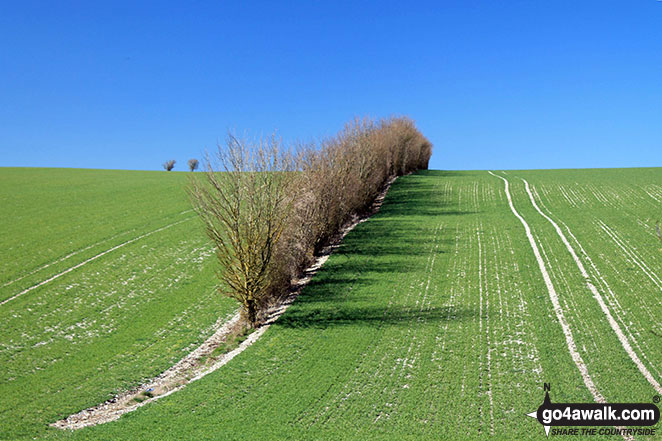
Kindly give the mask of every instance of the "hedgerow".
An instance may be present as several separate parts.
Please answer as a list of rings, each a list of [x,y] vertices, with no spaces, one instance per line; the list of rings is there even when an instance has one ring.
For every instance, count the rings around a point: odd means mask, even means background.
[[[205,178],[192,178],[189,190],[193,204],[203,221],[208,235],[214,243],[220,266],[220,292],[236,299],[241,305],[244,318],[249,327],[259,326],[263,319],[265,307],[287,292],[291,284],[314,259],[316,254],[352,219],[368,209],[376,197],[391,178],[421,169],[427,169],[432,147],[410,118],[393,117],[375,121],[368,119],[356,119],[348,123],[337,135],[312,143],[286,146],[276,137],[256,141],[229,136],[225,145],[219,145],[215,163],[207,156]]]

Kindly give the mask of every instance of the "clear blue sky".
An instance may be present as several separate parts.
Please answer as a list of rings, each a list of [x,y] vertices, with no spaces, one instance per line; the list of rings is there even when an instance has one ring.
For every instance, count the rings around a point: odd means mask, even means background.
[[[411,116],[436,147],[430,168],[453,169],[662,166],[662,1],[655,0],[411,1],[247,2],[242,1],[130,2],[17,1],[0,3],[0,165],[148,169],[159,169],[164,159],[177,159],[176,170],[183,170],[186,160],[214,147],[229,127],[259,135],[276,130],[286,139],[334,134],[353,115],[385,116],[400,113]]]

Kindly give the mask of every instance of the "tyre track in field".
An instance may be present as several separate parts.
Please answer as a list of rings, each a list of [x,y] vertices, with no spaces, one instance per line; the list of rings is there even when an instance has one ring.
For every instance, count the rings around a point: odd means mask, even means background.
[[[581,261],[565,235],[557,223],[548,216],[540,209],[531,192],[529,184],[525,179],[521,178],[525,185],[526,191],[535,210],[551,224],[571,255],[576,265],[584,279],[587,286],[593,295],[607,319],[610,326],[620,341],[623,348],[642,374],[655,390],[657,393],[662,394],[662,387],[639,358],[620,326],[613,316],[602,296],[592,282],[589,275]]]
[[[599,281],[605,291],[603,291],[611,306],[616,312],[616,317],[622,327],[626,330],[630,340],[636,347],[651,369],[654,370],[657,376],[661,376],[660,370],[656,368],[655,363],[649,359],[642,345],[651,350],[646,341],[640,342],[635,337],[630,328],[626,323],[623,317],[628,314],[621,304],[618,298],[602,275],[590,256],[565,222],[557,218],[557,222],[564,227],[565,230],[578,248],[580,253],[589,264],[593,272],[595,279]],[[647,306],[646,301],[637,296],[642,308],[646,312],[653,323],[657,323],[656,317],[651,308]],[[542,198],[535,187],[531,186],[532,192],[535,198],[537,198],[542,208],[552,215],[551,211],[544,203]]]
[[[49,263],[43,265],[17,278],[3,284],[2,287],[6,287],[21,280],[45,269],[51,266],[64,261],[76,255],[109,241],[118,237],[130,233],[127,231],[108,238],[72,252],[60,258]]]
[[[505,185],[505,190],[511,211],[520,221],[524,227],[528,239],[535,256],[552,302],[554,311],[565,335],[566,343],[572,359],[578,369],[587,388],[593,396],[595,401],[601,403],[606,403],[606,400],[597,388],[590,375],[586,365],[578,350],[572,334],[572,331],[564,315],[556,292],[539,249],[528,224],[515,208],[509,190],[509,182],[507,179],[488,171],[488,173],[503,180]],[[622,434],[623,438],[629,441],[635,438],[630,435]],[[623,428],[620,426],[616,426],[618,429]]]
[[[159,232],[195,218],[194,216],[178,221],[131,239],[102,252],[47,279],[40,282],[0,302],[0,306],[5,304],[27,293],[77,269],[97,259],[118,249]]]
[[[564,333],[567,347],[572,359],[575,363],[586,386],[597,402],[604,403],[605,399],[595,385],[588,371],[587,367],[578,350],[571,330],[560,304],[559,299],[539,249],[528,224],[515,208],[512,199],[509,189],[509,181],[506,179],[489,171],[488,173],[504,181],[506,194],[510,209],[523,225],[530,245],[533,251],[548,292],[555,313]]]
[[[393,177],[386,184],[372,204],[370,213],[360,216],[356,216],[343,227],[316,259],[313,265],[306,269],[289,294],[281,303],[269,309],[267,320],[234,349],[217,357],[210,365],[202,364],[203,359],[212,353],[239,320],[239,312],[228,321],[218,320],[215,326],[221,326],[197,348],[160,375],[143,384],[139,388],[125,392],[99,405],[85,409],[64,419],[51,423],[50,426],[60,429],[78,429],[114,421],[127,413],[181,390],[189,384],[202,378],[224,366],[258,340],[286,311],[331,255],[340,245],[345,236],[358,225],[366,221],[380,209],[390,187],[397,177]],[[160,389],[164,393],[155,395],[138,403],[133,398],[150,387],[155,390]],[[134,241],[193,218],[192,217],[161,228],[133,240]]]
[[[125,235],[129,233],[134,230],[129,230],[117,234],[105,239],[72,252],[66,255],[51,262],[45,264],[19,277],[4,283],[0,287],[4,288],[21,280],[45,269],[51,266],[64,261],[76,255],[109,241],[121,236]],[[190,210],[186,210],[177,214],[184,214],[193,211],[192,209]]]

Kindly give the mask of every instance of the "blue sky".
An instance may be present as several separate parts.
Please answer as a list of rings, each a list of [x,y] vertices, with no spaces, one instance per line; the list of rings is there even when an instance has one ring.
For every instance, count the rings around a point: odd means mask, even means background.
[[[364,2],[355,1],[321,2],[195,2],[55,2],[7,1],[0,4],[0,148],[3,166],[26,166],[159,169],[164,159],[177,159],[176,171],[184,169],[186,160],[214,147],[229,128],[258,135],[277,131],[286,139],[306,139],[333,134],[353,115],[409,114],[435,146],[431,169],[486,169],[662,166],[662,2],[655,0],[620,1],[510,0],[506,1]]]

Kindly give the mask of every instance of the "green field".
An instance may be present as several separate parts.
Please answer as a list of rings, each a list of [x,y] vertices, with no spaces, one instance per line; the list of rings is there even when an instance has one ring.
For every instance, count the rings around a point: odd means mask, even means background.
[[[236,307],[232,302],[215,294],[214,254],[183,190],[188,178],[185,173],[49,169],[4,169],[0,170],[0,197],[4,213],[0,221],[2,260],[0,264],[0,300],[9,299],[54,276],[63,275],[0,306],[0,439],[45,436],[49,422],[110,398],[117,392],[140,384],[141,380],[159,374],[207,337],[216,321],[231,314]],[[113,250],[69,272],[65,271],[118,246]]]
[[[507,180],[514,207],[527,223],[562,310],[557,312],[522,223],[510,209],[503,180],[484,171],[451,172],[427,171],[397,179],[379,213],[352,231],[294,304],[258,341],[224,367],[172,394],[107,424],[71,432],[48,428],[48,423],[95,404],[164,370],[208,335],[215,321],[232,313],[235,305],[214,295],[214,260],[199,223],[193,216],[183,191],[184,173],[17,169],[0,169],[0,196],[8,213],[2,217],[2,259],[0,300],[9,298],[100,253],[153,231],[0,306],[0,438],[95,439],[244,439],[544,439],[543,428],[526,415],[542,404],[542,382],[551,382],[553,402],[593,402],[596,392],[607,401],[648,402],[659,393],[625,349],[623,338],[654,383],[662,381],[662,246],[655,233],[655,222],[662,217],[662,168],[601,170],[493,171]],[[557,224],[588,274],[587,281],[553,224],[536,210],[521,178],[527,179],[536,205]],[[564,317],[576,349],[596,390],[590,392],[557,314]],[[604,303],[603,308],[589,286],[594,286]],[[622,439],[593,436],[585,439]]]

